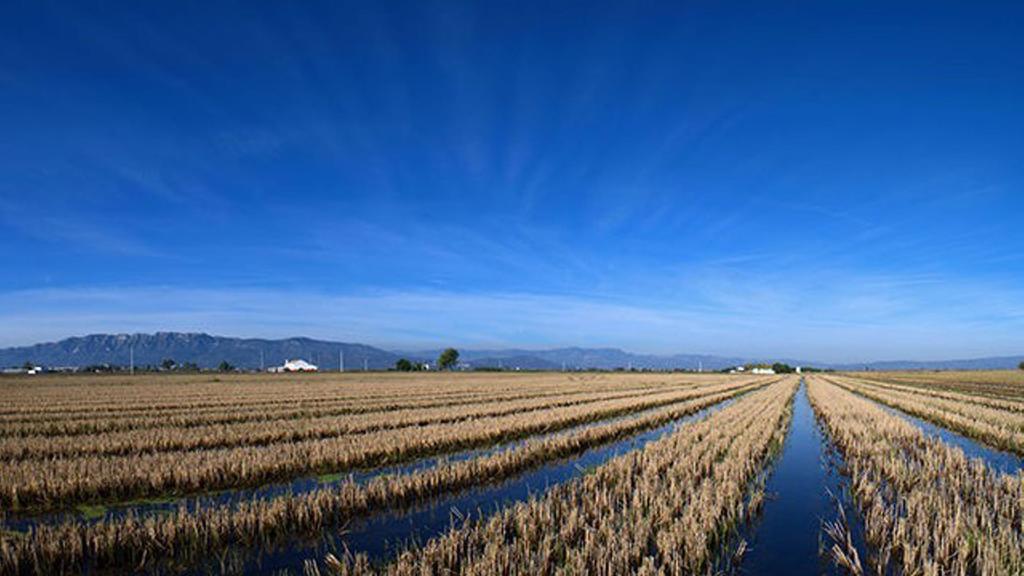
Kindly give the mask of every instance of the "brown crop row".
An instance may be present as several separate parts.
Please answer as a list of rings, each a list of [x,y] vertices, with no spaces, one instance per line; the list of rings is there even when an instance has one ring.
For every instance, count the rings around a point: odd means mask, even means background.
[[[536,396],[521,400],[484,400],[469,404],[447,405],[423,409],[403,409],[390,411],[320,416],[311,414],[301,418],[287,418],[269,425],[267,420],[245,421],[228,425],[223,423],[183,426],[172,423],[159,427],[66,436],[36,436],[13,438],[0,438],[0,457],[11,460],[69,458],[91,455],[112,455],[145,454],[160,452],[202,450],[239,446],[263,446],[275,443],[330,438],[382,430],[459,421],[474,418],[492,417],[567,406],[581,405],[622,398],[635,398],[661,393],[642,390],[635,392],[600,393],[577,393],[560,396]]]
[[[113,568],[142,565],[158,558],[192,558],[208,555],[232,543],[262,543],[274,539],[314,533],[360,515],[419,502],[453,491],[503,479],[548,461],[580,453],[592,446],[605,443],[667,423],[750,390],[743,386],[664,407],[643,415],[526,442],[509,450],[460,462],[444,463],[432,469],[402,476],[379,477],[362,486],[352,482],[302,495],[281,497],[273,500],[245,502],[235,508],[222,507],[192,511],[183,508],[174,514],[141,519],[133,516],[91,524],[68,522],[54,526],[41,526],[0,546],[0,573],[78,573],[84,565]]]
[[[844,455],[851,478],[853,497],[864,519],[866,540],[872,551],[868,559],[869,571],[879,574],[891,573],[960,576],[990,574],[1022,574],[1024,568],[1024,477],[999,474],[979,460],[969,460],[962,451],[926,435],[911,424],[866,400],[821,378],[811,377],[808,385],[809,399],[825,424],[833,442]]]
[[[432,373],[427,377],[411,380],[406,390],[376,391],[372,382],[354,383],[342,378],[309,388],[299,388],[290,383],[264,382],[260,376],[253,377],[260,387],[259,396],[255,396],[251,385],[237,385],[235,397],[224,396],[224,389],[213,389],[208,385],[199,386],[191,392],[196,397],[187,403],[161,404],[153,397],[156,392],[152,383],[124,391],[132,393],[132,398],[122,400],[119,405],[115,398],[98,405],[84,406],[90,399],[91,387],[72,384],[61,391],[60,399],[40,397],[0,416],[0,424],[41,422],[51,419],[72,420],[121,417],[134,419],[157,418],[194,413],[227,413],[249,410],[273,411],[300,408],[306,409],[345,404],[354,407],[416,406],[426,402],[471,402],[486,398],[510,398],[586,392],[611,392],[672,386],[708,384],[720,379],[689,377],[652,380],[628,378],[582,383],[572,381],[567,378],[519,386],[509,386],[496,382],[473,382],[475,389],[461,385],[449,388],[449,382]]]
[[[830,381],[851,391],[958,432],[1000,449],[1024,455],[1024,415],[1018,412],[993,408],[959,399],[948,399],[916,391],[910,392],[857,379],[830,377]]]
[[[324,571],[341,575],[382,573],[392,575],[459,574],[539,575],[543,574],[712,574],[731,527],[757,511],[761,498],[750,498],[752,480],[763,470],[771,453],[781,445],[789,419],[789,407],[798,381],[789,379],[746,397],[706,419],[687,426],[637,452],[613,460],[581,479],[551,490],[547,495],[506,509],[487,519],[466,523],[421,548],[405,552],[394,562],[378,569],[364,556],[328,558]],[[310,563],[306,572],[320,575],[321,568]]]
[[[1024,371],[1016,370],[990,371],[923,371],[901,372],[865,372],[851,373],[854,377],[908,385],[933,390],[939,389],[993,398],[1024,401]]]
[[[751,379],[722,379],[715,385],[668,391],[648,396],[622,398],[508,415],[385,430],[324,439],[305,440],[266,446],[249,446],[189,452],[171,452],[117,456],[88,456],[72,459],[6,461],[0,464],[0,504],[6,507],[40,509],[172,494],[185,494],[254,485],[295,476],[379,466],[450,451],[483,446],[676,403],[696,397],[750,385]]]

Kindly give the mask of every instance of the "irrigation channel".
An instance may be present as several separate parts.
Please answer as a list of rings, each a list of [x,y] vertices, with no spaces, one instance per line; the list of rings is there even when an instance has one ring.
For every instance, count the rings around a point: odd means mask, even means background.
[[[739,567],[739,573],[752,575],[817,574],[838,575],[842,573],[834,565],[828,552],[831,543],[822,542],[822,522],[835,519],[838,504],[844,505],[859,554],[866,559],[862,525],[849,500],[845,477],[841,475],[842,457],[831,445],[817,421],[807,396],[806,383],[802,382],[794,400],[791,422],[781,453],[774,464],[765,487],[766,500],[760,518],[751,525],[744,536],[748,543],[748,549]]]
[[[205,574],[229,567],[230,571],[247,574],[279,574],[285,570],[300,574],[305,560],[322,558],[328,552],[337,554],[344,551],[367,554],[374,562],[385,562],[409,545],[420,544],[449,530],[453,523],[486,516],[504,507],[543,493],[548,489],[581,476],[612,459],[643,447],[669,434],[679,426],[707,416],[733,403],[736,398],[731,398],[664,425],[615,442],[592,448],[576,456],[552,462],[496,484],[486,485],[444,497],[410,509],[386,511],[354,521],[343,527],[336,527],[313,538],[299,538],[279,543],[272,547],[237,547],[226,552],[221,558],[209,558],[206,564],[194,567],[188,574]]]

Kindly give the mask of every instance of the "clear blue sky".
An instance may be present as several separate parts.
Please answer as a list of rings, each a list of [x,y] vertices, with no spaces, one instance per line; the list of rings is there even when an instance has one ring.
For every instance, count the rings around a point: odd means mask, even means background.
[[[184,330],[251,336],[309,335],[395,347],[611,345],[635,351],[771,355],[835,361],[1024,354],[1024,3],[869,2],[505,3],[125,2],[121,3],[13,1],[0,7],[0,346],[94,332]]]

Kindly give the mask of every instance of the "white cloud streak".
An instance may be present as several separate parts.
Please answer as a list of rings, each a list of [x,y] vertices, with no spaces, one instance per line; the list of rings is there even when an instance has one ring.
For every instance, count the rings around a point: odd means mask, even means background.
[[[680,304],[640,305],[609,299],[518,293],[385,292],[348,294],[242,288],[190,289],[171,287],[100,288],[28,290],[0,294],[0,345],[18,345],[59,339],[70,335],[105,332],[202,331],[222,335],[264,337],[306,336],[368,343],[389,348],[429,347],[446,344],[468,347],[614,346],[637,352],[684,353],[789,357],[822,361],[852,361],[905,358],[927,359],[1020,353],[1021,342],[1016,337],[1024,323],[1024,311],[1012,305],[1009,295],[993,296],[991,308],[983,303],[970,315],[945,318],[939,314],[907,313],[901,321],[882,320],[900,317],[902,292],[884,300],[875,295],[840,297],[834,302],[844,317],[864,316],[866,320],[854,322],[823,314],[819,304],[810,302],[804,315],[793,302],[760,311],[748,303],[712,307]],[[728,298],[742,300],[739,291]]]

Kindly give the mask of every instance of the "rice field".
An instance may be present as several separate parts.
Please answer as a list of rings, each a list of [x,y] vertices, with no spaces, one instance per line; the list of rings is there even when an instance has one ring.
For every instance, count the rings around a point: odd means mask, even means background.
[[[808,376],[642,373],[379,373],[375,374],[138,376],[58,376],[0,379],[0,574],[495,574],[690,574],[771,573],[786,554],[803,554],[791,566],[816,566],[831,574],[1011,574],[1024,572],[1024,476],[1000,472],[984,459],[923,431],[914,416],[993,450],[1019,451],[1024,405],[1012,376],[968,374],[962,383],[946,374],[929,386],[930,374],[836,374]],[[814,509],[786,539],[763,534],[787,515],[794,523],[804,495],[836,504]]]

